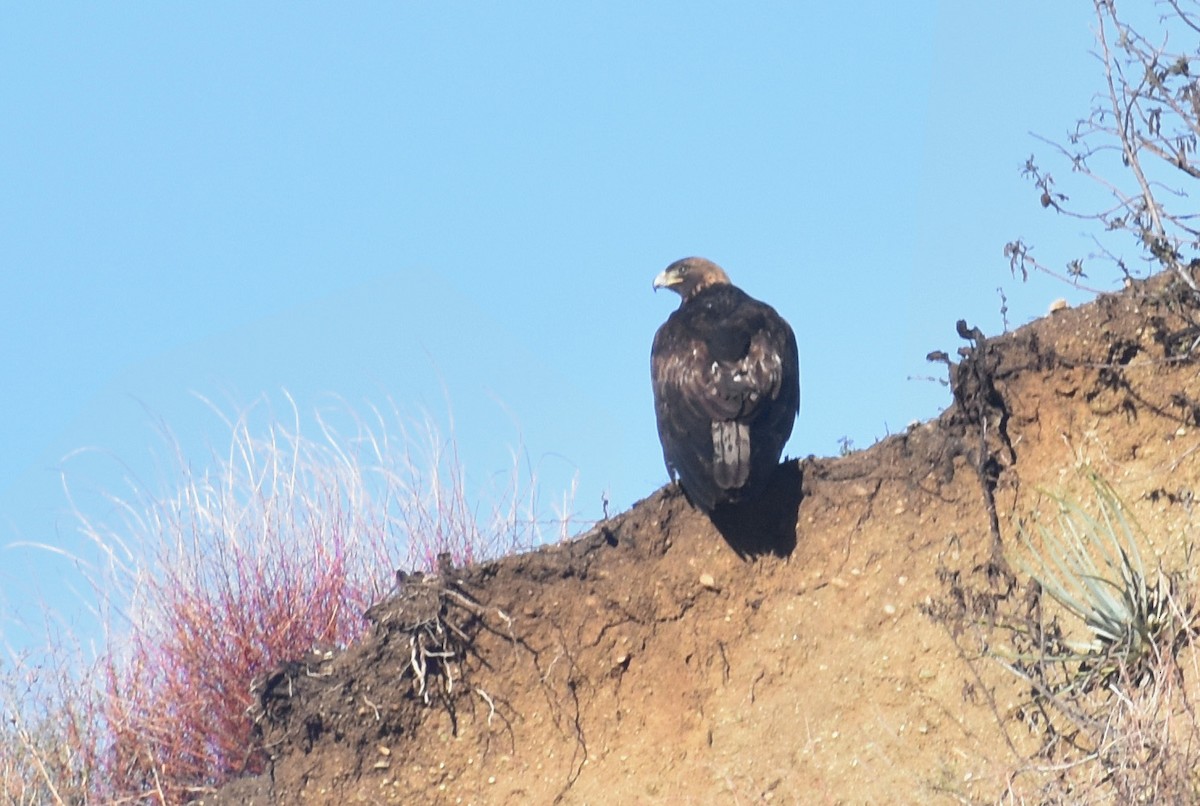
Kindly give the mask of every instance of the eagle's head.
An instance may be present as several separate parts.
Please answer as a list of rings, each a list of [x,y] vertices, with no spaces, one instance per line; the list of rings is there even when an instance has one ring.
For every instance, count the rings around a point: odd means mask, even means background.
[[[689,257],[673,262],[653,280],[653,289],[669,288],[677,293],[686,301],[705,288],[716,285],[727,285],[731,282],[724,270],[711,261],[700,257]]]

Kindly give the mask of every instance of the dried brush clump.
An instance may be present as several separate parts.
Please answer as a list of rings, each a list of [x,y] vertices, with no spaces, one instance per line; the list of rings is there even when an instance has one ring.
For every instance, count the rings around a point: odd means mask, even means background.
[[[1043,758],[1069,761],[1071,792],[1085,779],[1090,787],[1114,793],[1123,803],[1194,803],[1200,800],[1200,718],[1191,701],[1200,677],[1196,647],[1194,596],[1186,573],[1154,570],[1152,582],[1139,549],[1149,542],[1111,486],[1095,475],[1088,476],[1096,500],[1092,512],[1066,497],[1053,496],[1055,529],[1048,528],[1035,512],[1033,529],[1020,528],[1023,555],[1016,559],[1029,576],[1025,617],[1006,623],[1010,649],[994,652],[1003,666],[1030,684],[1030,703],[1020,714],[1044,737]],[[1054,791],[1064,791],[1064,777],[1052,783]]]
[[[928,613],[947,628],[979,681],[995,663],[1027,685],[1025,699],[1014,708],[1001,708],[991,687],[983,687],[1016,761],[1008,790],[999,800],[1005,803],[1200,803],[1200,716],[1192,704],[1200,682],[1200,656],[1197,652],[1194,601],[1195,577],[1189,572],[1148,571],[1141,556],[1149,542],[1111,486],[1094,475],[1088,477],[1095,499],[1091,509],[1063,496],[1050,496],[1053,513],[1036,512],[1018,527],[1019,547],[1009,547],[1009,559],[1026,573],[1018,588],[999,594],[972,588],[954,574],[942,575],[948,589],[947,604]],[[1030,758],[1017,751],[1016,733],[1024,732],[1038,740],[1038,751]]]
[[[291,424],[269,417],[263,426],[247,413],[225,422],[231,436],[229,447],[198,471],[174,441],[176,484],[168,494],[154,495],[133,484],[130,498],[109,497],[118,520],[102,522],[77,507],[79,527],[106,561],[87,572],[108,632],[93,661],[78,653],[50,652],[40,692],[15,693],[20,674],[5,683],[2,781],[5,794],[17,802],[115,801],[168,804],[186,802],[236,775],[261,769],[266,756],[254,742],[251,681],[315,648],[344,647],[370,627],[362,614],[392,588],[395,568],[432,568],[440,554],[464,564],[541,542],[548,522],[555,538],[571,530],[570,515],[539,519],[535,474],[517,462],[498,490],[482,491],[470,485],[453,437],[444,438],[430,419],[414,429],[393,409],[390,418],[373,408],[370,421],[353,416],[348,434],[334,429],[328,416],[316,414],[317,439],[301,433],[299,412],[289,396]],[[39,787],[9,793],[24,777]],[[437,658],[431,645],[423,647],[426,660]],[[47,751],[57,745],[66,749],[60,758]],[[68,786],[80,796],[62,794]]]

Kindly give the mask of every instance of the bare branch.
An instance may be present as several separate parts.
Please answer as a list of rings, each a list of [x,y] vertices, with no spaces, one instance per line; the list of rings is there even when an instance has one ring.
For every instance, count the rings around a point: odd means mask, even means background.
[[[1078,121],[1065,143],[1034,135],[1067,162],[1072,176],[1081,175],[1112,198],[1112,204],[1104,208],[1080,193],[1074,202],[1056,183],[1052,175],[1039,169],[1031,156],[1021,171],[1035,186],[1041,206],[1072,218],[1100,224],[1102,234],[1126,232],[1133,236],[1133,244],[1148,260],[1175,274],[1194,291],[1200,292],[1191,271],[1200,263],[1200,226],[1192,222],[1198,215],[1188,208],[1192,180],[1200,179],[1200,162],[1193,162],[1200,143],[1200,80],[1192,76],[1192,61],[1200,57],[1200,14],[1183,6],[1195,6],[1195,0],[1161,0],[1169,9],[1160,20],[1163,28],[1155,33],[1162,42],[1155,44],[1119,16],[1115,0],[1093,0],[1096,28],[1096,57],[1104,76],[1104,85],[1087,117]],[[1054,271],[1033,257],[1019,239],[1005,247],[1012,271],[1034,269],[1075,284],[1083,274],[1084,258],[1066,260],[1066,273]],[[1106,243],[1089,258],[1118,267],[1125,278],[1130,277],[1124,260]],[[1167,48],[1172,36],[1191,42],[1185,48]]]

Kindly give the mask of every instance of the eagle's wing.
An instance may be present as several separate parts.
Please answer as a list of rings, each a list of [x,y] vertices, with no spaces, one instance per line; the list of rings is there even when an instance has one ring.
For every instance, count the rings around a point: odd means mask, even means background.
[[[786,382],[798,376],[798,360],[795,338],[789,326],[778,316],[765,316],[760,311],[758,316],[746,317],[742,326],[706,336],[674,333],[664,325],[656,335],[652,353],[653,382],[656,399],[664,398],[692,414],[705,417],[708,421],[727,420],[751,421],[764,408],[772,406],[783,396],[782,405],[794,417],[798,409],[798,394],[793,396],[785,390]]]

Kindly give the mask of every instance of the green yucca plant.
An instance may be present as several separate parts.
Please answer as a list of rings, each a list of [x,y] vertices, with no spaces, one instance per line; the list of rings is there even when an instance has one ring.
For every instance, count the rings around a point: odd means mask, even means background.
[[[1064,496],[1052,496],[1057,505],[1056,531],[1039,522],[1034,527],[1040,540],[1040,550],[1025,525],[1020,526],[1020,537],[1029,554],[1029,562],[1018,560],[1023,569],[1054,599],[1087,627],[1091,634],[1089,642],[1063,641],[1067,655],[1053,660],[1079,661],[1084,685],[1123,670],[1137,679],[1145,674],[1172,621],[1168,587],[1160,573],[1158,582],[1150,585],[1138,546],[1140,530],[1111,486],[1093,473],[1088,477],[1095,494],[1097,511],[1094,515]]]

